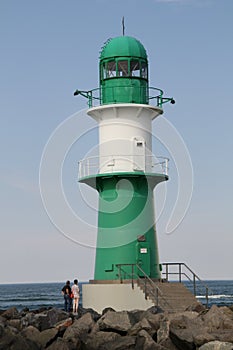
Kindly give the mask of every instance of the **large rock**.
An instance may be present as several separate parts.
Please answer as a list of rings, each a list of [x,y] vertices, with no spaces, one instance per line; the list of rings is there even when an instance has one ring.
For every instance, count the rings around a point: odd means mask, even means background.
[[[213,341],[206,344],[205,344],[198,349],[201,350],[231,350],[233,349],[233,345],[232,343],[216,341]]]
[[[16,329],[20,331],[22,328],[21,320],[19,319],[11,319],[7,321],[7,325]]]
[[[14,339],[17,335],[18,334],[14,332],[8,327],[0,326],[0,349],[7,349],[11,346],[9,345],[14,342]]]
[[[146,330],[143,330],[139,331],[137,336],[135,349],[138,350],[161,350],[166,349],[164,347],[160,345],[155,343],[155,342],[152,338],[147,332]]]
[[[197,301],[195,302],[189,306],[186,310],[189,311],[194,311],[198,313],[204,312],[206,309],[204,305]]]
[[[100,332],[90,334],[87,339],[83,341],[84,348],[90,350],[97,350],[99,349],[106,344],[108,344],[113,341],[118,340],[121,336],[118,334],[114,332],[108,332],[98,331]]]
[[[139,310],[135,309],[137,310],[132,310],[128,312],[128,313],[130,320],[130,321],[132,325],[135,324],[141,320],[145,317],[145,311],[143,310]]]
[[[45,330],[40,333],[40,343],[42,344],[42,348],[46,348],[47,346],[51,345],[53,341],[57,338],[58,334],[58,330],[55,328],[50,328]]]
[[[209,311],[204,315],[203,314],[202,318],[204,322],[204,325],[208,327],[210,331],[214,331],[218,329],[232,329],[233,331],[233,314],[229,308],[219,308],[215,305],[213,305]]]
[[[36,314],[33,320],[32,325],[33,325],[41,331],[45,330],[51,327],[52,327],[56,326],[54,325],[61,321],[67,319],[67,313],[63,311],[58,309],[52,308],[52,309],[44,311],[44,312]]]
[[[136,337],[125,335],[127,336],[121,336],[115,340],[105,343],[98,348],[98,350],[131,350],[135,349],[136,339]]]
[[[161,321],[165,319],[163,314],[159,313],[160,314],[154,314],[146,312],[144,315],[144,316],[147,320],[151,326],[153,331],[156,332],[157,332],[160,327],[160,325]]]
[[[102,316],[94,310],[90,308],[84,309],[86,308],[79,307],[78,312],[78,316],[81,317],[85,314],[87,313],[91,314],[92,317],[95,322],[99,320],[98,319]]]
[[[214,336],[214,340],[218,340],[222,342],[229,342],[233,343],[233,333],[232,329],[231,329],[220,330],[222,329],[218,330],[215,332],[213,332],[210,334]]]
[[[186,315],[177,316],[171,320],[170,329],[170,337],[172,341],[179,349],[184,350],[194,349],[203,345],[206,343],[217,340],[222,341],[233,342],[233,316],[231,311],[227,308],[218,308],[217,306],[213,305],[209,311],[204,314],[202,313],[196,317],[191,318]]]
[[[19,313],[17,309],[18,308],[13,307],[11,308],[10,308],[2,313],[1,316],[8,320],[19,317]]]
[[[200,347],[201,346],[206,343],[216,340],[216,339],[215,335],[212,334],[207,331],[209,330],[205,328],[200,330],[199,333],[194,334],[193,336],[193,340],[196,346]]]
[[[150,324],[147,320],[148,319],[144,318],[143,319],[135,324],[129,329],[128,334],[129,335],[137,335],[139,331],[143,330],[147,331],[150,335],[154,335],[155,331],[153,330],[152,332],[152,328]]]
[[[170,326],[169,335],[172,341],[178,349],[185,350],[191,350],[196,348],[194,341],[194,335],[199,334],[201,329],[202,331],[203,329],[203,324],[202,320],[197,317],[193,319],[182,314],[182,315],[178,316],[174,318],[170,321]]]
[[[13,331],[8,327],[1,331],[0,340],[0,349],[3,350],[7,349],[14,350],[38,350],[42,348],[36,343],[35,343],[30,340],[25,338],[20,334]]]
[[[128,332],[132,325],[130,321],[129,315],[127,311],[115,312],[109,311],[101,317],[98,321],[97,324],[99,328],[99,330],[106,331],[113,331],[118,333],[122,335],[124,335]]]
[[[32,341],[32,342],[37,343],[37,344],[42,345],[40,341],[40,331],[35,327],[33,326],[29,326],[27,327],[21,331],[21,335],[25,338]]]
[[[170,322],[168,320],[164,320],[160,322],[160,326],[157,332],[157,343],[161,343],[168,338],[169,338],[169,328]]]
[[[64,333],[67,328],[72,325],[73,321],[71,317],[68,318],[55,324],[54,326],[57,330],[58,328],[59,333]]]
[[[179,318],[183,317],[187,319],[192,320],[196,319],[199,315],[199,313],[195,311],[189,311],[188,310],[184,311],[175,313],[166,313],[164,314],[164,318],[171,321],[172,320],[177,319],[181,319]]]
[[[35,327],[39,330],[42,331],[49,328],[53,327],[59,322],[63,320],[67,319],[68,314],[67,313],[63,311],[58,309],[52,308],[53,309],[42,311],[44,312],[30,312],[25,315],[25,316],[21,317],[21,324],[22,328],[29,327],[27,326],[31,325]]]
[[[176,346],[175,345],[170,338],[167,338],[163,340],[158,344],[165,349],[174,350],[178,350],[180,349]]]
[[[63,339],[74,343],[80,343],[80,340],[85,340],[87,335],[90,333],[95,323],[93,320],[92,316],[90,313],[86,313],[80,318],[75,320],[74,322],[71,326],[67,328],[63,336]]]
[[[57,338],[51,345],[46,348],[46,350],[75,350],[80,349],[80,347],[78,348],[72,343],[65,341],[61,338]]]
[[[40,350],[41,348],[38,344],[34,343],[29,340],[24,339],[20,334],[16,336],[15,336],[12,342],[11,343],[9,348],[7,347],[2,349],[19,350]]]
[[[29,312],[22,316],[20,320],[21,322],[21,327],[24,328],[25,328],[31,325],[34,325],[35,321],[35,314],[33,312]]]
[[[221,306],[223,307],[219,307],[220,311],[224,314],[230,319],[233,321],[233,312],[230,308],[226,306]]]
[[[156,340],[159,345],[167,349],[172,350],[177,350],[177,347],[174,345],[169,336],[170,325],[170,321],[168,319],[164,319],[160,321],[160,326],[158,330],[156,336],[157,334]],[[152,338],[155,340],[155,337]]]

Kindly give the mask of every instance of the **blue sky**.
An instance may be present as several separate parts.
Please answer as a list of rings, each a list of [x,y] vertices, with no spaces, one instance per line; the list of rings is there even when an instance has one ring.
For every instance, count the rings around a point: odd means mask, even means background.
[[[202,279],[232,279],[233,218],[232,213],[233,186],[231,180],[232,171],[233,125],[232,117],[233,107],[233,75],[232,71],[233,53],[232,41],[233,27],[233,2],[229,0],[127,0],[109,1],[105,0],[87,1],[62,0],[39,1],[25,0],[17,1],[0,1],[0,40],[1,50],[0,61],[1,171],[0,175],[1,197],[1,208],[0,283],[20,282],[61,281],[76,277],[83,281],[93,278],[95,250],[75,243],[64,236],[51,222],[44,209],[39,190],[39,170],[43,149],[54,130],[71,115],[87,107],[85,99],[72,96],[77,88],[85,90],[98,87],[98,59],[101,48],[108,38],[122,35],[121,20],[125,16],[126,34],[138,38],[147,50],[150,67],[150,85],[162,88],[167,96],[175,97],[176,105],[164,105],[164,115],[182,137],[190,154],[193,170],[193,192],[191,202],[183,221],[171,234],[167,234],[165,228],[177,193],[177,179],[173,161],[170,165],[171,176],[167,188],[166,209],[157,224],[160,257],[161,261],[185,261]],[[77,163],[97,141],[96,129],[92,130],[78,143],[73,146],[66,158],[63,179],[66,196],[71,206],[85,220],[96,224],[96,213],[90,214],[82,203],[77,177]],[[88,128],[96,126],[93,122],[82,116],[79,124]],[[97,203],[97,195],[86,189],[82,189],[93,203]]]

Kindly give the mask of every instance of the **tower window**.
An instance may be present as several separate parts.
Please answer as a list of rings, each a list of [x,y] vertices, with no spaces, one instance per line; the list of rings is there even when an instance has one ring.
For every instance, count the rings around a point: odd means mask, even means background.
[[[119,60],[118,63],[118,76],[128,76],[128,61],[126,60]]]
[[[108,78],[115,77],[116,77],[116,62],[114,61],[109,61],[107,64],[107,76]]]
[[[147,63],[145,62],[141,62],[141,77],[145,79],[148,79],[148,74]]]
[[[139,60],[131,60],[130,65],[130,75],[133,77],[140,77],[140,65]]]
[[[115,58],[117,59],[112,59],[108,61],[102,62],[101,67],[101,79],[106,79],[110,78],[121,77],[142,78],[148,80],[148,66],[147,61],[141,59],[133,58],[129,58],[121,59]]]

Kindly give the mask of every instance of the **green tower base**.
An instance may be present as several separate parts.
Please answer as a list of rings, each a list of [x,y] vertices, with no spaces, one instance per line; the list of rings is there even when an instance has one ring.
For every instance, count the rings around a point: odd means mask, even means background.
[[[154,207],[153,190],[158,183],[168,180],[168,176],[163,174],[154,174],[134,173],[122,173],[100,174],[84,178],[79,181],[85,183],[97,189],[99,193],[99,204],[98,231],[96,253],[95,271],[94,280],[116,280],[120,278],[127,279],[132,278],[132,271],[135,277],[138,276],[143,277],[143,272],[152,279],[160,279],[160,270],[158,248],[156,235]]]

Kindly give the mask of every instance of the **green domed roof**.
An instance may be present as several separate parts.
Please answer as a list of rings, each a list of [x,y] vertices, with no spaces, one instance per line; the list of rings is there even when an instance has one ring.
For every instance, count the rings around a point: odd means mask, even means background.
[[[121,37],[116,37],[108,41],[103,48],[100,54],[100,60],[102,60],[113,57],[135,57],[147,59],[147,54],[145,49],[143,45],[136,39],[132,37],[126,36],[119,36]]]

